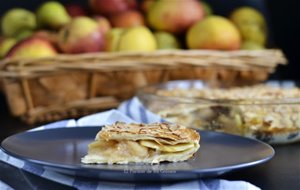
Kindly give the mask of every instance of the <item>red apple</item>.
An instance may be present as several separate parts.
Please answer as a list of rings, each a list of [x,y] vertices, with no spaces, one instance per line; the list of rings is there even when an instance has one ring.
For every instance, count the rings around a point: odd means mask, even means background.
[[[74,3],[70,3],[72,4],[66,4],[65,7],[66,10],[70,16],[74,18],[75,17],[81,16],[85,16],[89,14],[88,13],[87,11],[82,5]]]
[[[103,32],[101,28],[97,22],[91,18],[87,17],[77,17],[73,19],[71,23],[70,23],[60,30],[58,39],[58,43],[61,50],[65,53],[71,53],[69,54],[79,53],[96,52],[104,50],[105,44],[105,38]]]
[[[92,10],[96,13],[104,15],[109,15],[114,14],[131,9],[133,9],[137,7],[137,3],[136,0],[89,0],[89,3]]]
[[[13,46],[7,54],[6,57],[13,58],[33,58],[50,57],[55,56],[57,53],[56,49],[53,46],[50,42],[42,38],[35,37],[31,37],[29,38],[28,38],[18,42],[17,44]]]
[[[144,18],[143,15],[139,12],[135,10],[129,10],[127,11],[121,12],[110,16],[109,18],[114,28],[115,27],[123,27],[121,28],[127,27],[140,26],[145,24]]]
[[[112,28],[110,23],[108,19],[106,17],[100,16],[95,16],[94,18],[98,24],[100,28],[103,33],[104,34],[105,34]]]

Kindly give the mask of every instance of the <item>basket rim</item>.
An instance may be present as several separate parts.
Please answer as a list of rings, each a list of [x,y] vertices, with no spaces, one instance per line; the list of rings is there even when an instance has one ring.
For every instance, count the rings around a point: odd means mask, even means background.
[[[119,52],[93,52],[89,53],[71,54],[56,54],[58,55],[52,57],[34,58],[5,58],[0,61],[1,64],[9,62],[25,61],[36,60],[51,60],[54,58],[60,60],[60,59],[65,60],[76,58],[80,58],[103,57],[108,57],[113,56],[111,57],[120,56],[134,56],[165,55],[174,55],[178,54],[187,56],[195,54],[202,54],[210,55],[208,54],[220,55],[229,57],[230,56],[247,56],[251,57],[256,56],[262,53],[273,52],[282,53],[281,49],[275,48],[269,48],[271,49],[255,50],[232,50],[230,51],[220,50],[198,49],[200,50],[181,49],[175,50],[177,49],[171,50],[159,50],[148,52],[129,51]],[[185,54],[180,54],[183,53]]]
[[[187,50],[181,49],[179,50],[160,50],[149,52],[102,52],[78,54],[59,54],[53,57],[35,58],[7,58],[0,61],[0,77],[8,77],[25,76],[39,74],[46,72],[52,72],[72,70],[102,71],[106,72],[122,70],[136,70],[159,69],[174,69],[192,67],[215,68],[224,68],[242,70],[255,70],[259,69],[266,70],[273,72],[276,66],[280,64],[287,65],[287,60],[283,52],[279,49],[249,50],[222,51],[220,50]]]

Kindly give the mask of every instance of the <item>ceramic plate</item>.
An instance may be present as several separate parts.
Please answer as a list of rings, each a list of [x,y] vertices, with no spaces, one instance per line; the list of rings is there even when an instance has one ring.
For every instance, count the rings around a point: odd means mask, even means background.
[[[25,161],[40,165],[47,169],[52,170],[66,174],[97,178],[106,180],[129,181],[158,181],[183,180],[218,176],[230,171],[252,166],[266,162],[274,156],[274,151],[272,147],[260,141],[244,137],[222,133],[207,131],[200,131],[201,139],[200,148],[193,158],[184,162],[175,163],[147,164],[109,165],[102,164],[98,165],[87,165],[81,164],[80,160],[87,152],[88,144],[94,140],[95,136],[102,127],[76,127],[72,128],[62,128],[25,132],[14,135],[7,138],[2,142],[1,147],[7,154],[16,157]]]

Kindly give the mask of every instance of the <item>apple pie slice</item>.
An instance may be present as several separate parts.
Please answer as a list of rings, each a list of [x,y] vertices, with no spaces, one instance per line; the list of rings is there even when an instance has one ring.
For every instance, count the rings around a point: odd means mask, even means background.
[[[200,135],[194,130],[179,125],[166,123],[140,124],[128,124],[120,122],[116,122],[115,124],[105,126],[96,136],[95,141],[88,145],[88,154],[80,160],[86,164],[97,164],[101,163],[114,164],[127,164],[132,162],[137,163],[157,163],[165,161],[174,162],[184,161],[192,157],[199,148]]]

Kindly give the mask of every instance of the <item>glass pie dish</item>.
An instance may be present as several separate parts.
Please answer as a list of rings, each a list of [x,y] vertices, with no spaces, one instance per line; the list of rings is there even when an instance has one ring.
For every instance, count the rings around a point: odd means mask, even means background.
[[[271,144],[278,144],[295,142],[300,140],[300,90],[295,82],[289,81],[270,81],[266,83],[252,86],[227,88],[216,88],[205,82],[197,80],[198,81],[173,81],[157,85],[144,87],[137,91],[137,96],[141,102],[147,109],[163,118],[167,121],[181,124],[192,128],[216,131],[234,134],[258,139]]]

